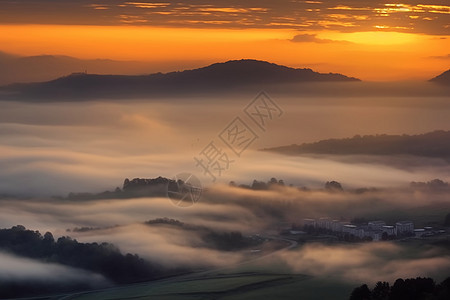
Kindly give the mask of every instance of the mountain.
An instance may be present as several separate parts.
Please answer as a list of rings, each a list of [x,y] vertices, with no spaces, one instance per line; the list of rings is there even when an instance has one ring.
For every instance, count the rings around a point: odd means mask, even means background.
[[[3,63],[8,61],[14,59],[18,58],[18,56],[11,54],[0,51],[0,63]]]
[[[328,139],[313,143],[306,143],[299,145],[292,145],[266,149],[263,151],[268,151],[292,155],[311,154],[351,155],[409,155],[429,157],[442,158],[450,161],[450,131],[444,131],[440,130],[418,135],[377,135],[355,136],[351,138],[339,139]]]
[[[310,82],[344,82],[359,81],[359,79],[333,73],[324,74],[315,72],[310,69],[297,69],[257,60],[236,60],[223,63],[216,63],[206,67],[178,72],[158,73],[147,75],[104,75],[81,73],[77,73],[46,82],[25,84],[15,84],[3,87],[0,91],[7,94],[9,99],[15,99],[28,98],[36,100],[42,99],[46,100],[108,98],[121,98],[146,97],[166,95],[170,96],[191,93],[199,93],[238,90],[244,87],[253,86],[263,88],[268,85],[275,84]]]
[[[156,63],[132,61],[119,61],[104,59],[94,59],[88,60],[75,58],[70,56],[52,55],[26,56],[20,56],[14,55],[0,51],[0,86],[15,83],[35,82],[51,80],[71,73],[85,71],[102,74],[146,74],[151,70],[157,68]]]
[[[450,69],[431,79],[430,81],[433,82],[450,86]]]

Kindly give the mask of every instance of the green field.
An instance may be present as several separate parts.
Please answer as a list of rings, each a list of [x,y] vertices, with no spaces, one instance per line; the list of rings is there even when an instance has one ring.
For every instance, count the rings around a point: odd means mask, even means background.
[[[336,299],[347,299],[353,287],[336,281],[319,279],[305,275],[295,274],[288,274],[258,273],[248,273],[212,274],[190,275],[143,284],[139,284],[92,292],[83,293],[57,298],[62,299],[92,300],[97,299],[220,299]]]

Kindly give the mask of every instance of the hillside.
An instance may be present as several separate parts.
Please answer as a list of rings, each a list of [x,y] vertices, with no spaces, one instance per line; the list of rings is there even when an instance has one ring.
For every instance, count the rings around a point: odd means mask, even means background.
[[[450,69],[431,79],[430,81],[433,82],[450,86]]]
[[[120,61],[105,59],[80,59],[74,57],[59,55],[18,56],[0,51],[0,86],[16,83],[41,82],[55,79],[72,73],[86,70],[91,73],[100,74],[147,74],[152,70],[157,70],[161,66],[154,62],[124,61]],[[170,66],[171,69],[176,66]]]
[[[78,73],[47,82],[26,84],[16,84],[4,87],[0,91],[7,95],[11,99],[31,98],[36,100],[41,99],[70,99],[134,97],[142,97],[166,95],[177,95],[192,92],[196,93],[236,90],[250,86],[258,86],[262,88],[271,84],[278,84],[304,82],[336,82],[359,81],[358,79],[345,76],[340,74],[330,73],[326,74],[315,72],[310,69],[297,69],[257,60],[236,60],[223,63],[217,63],[202,68],[178,72],[158,73],[147,75],[102,75]]]
[[[264,149],[264,151],[269,151],[292,155],[307,154],[316,154],[353,155],[357,154],[364,155],[409,155],[442,158],[450,161],[450,131],[435,131],[429,133],[417,135],[377,135],[355,136],[351,138],[322,140],[314,143],[306,143],[299,145],[293,145]]]

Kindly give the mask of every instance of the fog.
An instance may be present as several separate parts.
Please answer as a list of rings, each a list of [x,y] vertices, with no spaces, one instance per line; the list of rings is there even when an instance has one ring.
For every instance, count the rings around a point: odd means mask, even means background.
[[[342,246],[329,246],[318,244],[310,244],[297,251],[285,252],[276,255],[272,260],[271,264],[278,263],[285,264],[286,268],[299,273],[317,276],[333,277],[337,279],[349,282],[364,283],[372,285],[379,281],[387,281],[393,283],[396,279],[401,278],[422,277],[426,276],[436,278],[437,281],[445,279],[450,268],[450,256],[447,252],[435,248],[431,248],[426,252],[418,254],[411,253],[411,250],[393,243],[386,242],[384,243],[373,243],[360,245]]]
[[[197,98],[131,101],[64,103],[32,103],[1,102],[0,119],[0,194],[35,196],[65,195],[70,192],[99,191],[120,187],[124,178],[165,176],[172,177],[179,172],[190,172],[202,177],[202,170],[196,166],[193,157],[205,148],[210,141],[220,142],[218,135],[236,116],[240,117],[254,130],[258,137],[240,157],[233,154],[223,143],[218,145],[234,160],[229,169],[220,176],[219,182],[238,181],[245,184],[254,179],[266,179],[274,176],[294,185],[320,186],[327,180],[337,180],[348,186],[386,186],[406,184],[411,181],[424,181],[438,177],[445,180],[450,180],[448,164],[439,160],[396,157],[373,158],[367,157],[352,157],[348,159],[328,156],[302,157],[288,157],[255,151],[262,148],[299,143],[317,141],[321,139],[350,137],[359,134],[416,134],[449,127],[448,117],[450,108],[445,98],[439,97],[347,97],[333,98],[272,96],[285,113],[281,116],[268,122],[265,132],[258,128],[242,111],[253,98],[253,94],[232,97]],[[206,176],[201,179],[206,184],[211,184],[211,179]]]
[[[301,224],[303,218],[324,217],[347,220],[355,218],[383,219],[391,224],[402,219],[416,218],[440,223],[449,209],[448,194],[408,189],[410,181],[428,181],[435,178],[450,182],[450,164],[439,159],[398,156],[383,157],[310,155],[306,156],[287,156],[257,150],[262,148],[367,134],[417,134],[439,129],[449,130],[450,106],[446,98],[356,97],[287,97],[273,98],[284,111],[283,115],[268,122],[265,131],[257,128],[242,111],[253,98],[245,96],[230,98],[218,96],[214,99],[201,98],[129,101],[103,101],[76,103],[34,103],[0,102],[0,228],[8,228],[20,224],[32,230],[51,231],[56,237],[70,236],[81,242],[111,242],[124,253],[135,253],[147,260],[169,267],[187,267],[196,269],[225,267],[245,260],[247,253],[222,251],[208,247],[197,231],[174,227],[144,225],[145,221],[163,217],[172,218],[193,226],[198,226],[221,232],[239,231],[245,236],[277,231],[280,223]],[[450,268],[450,257],[437,247],[404,258],[405,247],[386,242],[346,246],[310,244],[292,251],[281,252],[260,263],[264,266],[278,265],[293,273],[338,277],[344,281],[370,283],[380,280],[393,280],[399,277],[440,276]],[[206,188],[199,202],[190,208],[176,207],[167,197],[71,201],[51,196],[65,196],[70,192],[100,192],[121,187],[125,178],[154,178],[160,176],[171,178],[180,172],[190,172],[199,177]],[[108,283],[97,275],[56,265],[0,254],[0,279],[12,278],[84,281],[87,277],[96,286]],[[239,156],[233,154],[218,138],[219,133],[238,115],[259,135],[256,141]],[[194,159],[211,141],[215,141],[235,161],[214,182],[196,165]],[[289,186],[260,191],[228,186],[229,181],[251,185],[253,179],[266,181],[273,177],[283,180]],[[324,182],[337,179],[346,190],[340,194],[323,191]],[[356,188],[377,188],[358,194],[351,190]],[[96,229],[80,232],[75,227],[92,227]]]
[[[206,191],[199,202],[191,208],[181,208],[175,205],[167,198],[108,199],[104,200],[74,201],[51,199],[0,199],[0,227],[7,228],[20,224],[28,228],[42,232],[51,231],[56,237],[69,236],[81,242],[105,242],[114,243],[124,253],[136,253],[140,256],[168,267],[189,267],[194,268],[221,267],[240,262],[245,257],[243,252],[227,252],[209,248],[201,238],[199,231],[176,226],[162,225],[144,225],[145,221],[163,217],[179,220],[191,226],[205,227],[218,232],[241,231],[245,236],[269,232],[276,233],[281,223],[300,224],[304,218],[328,216],[326,217],[348,220],[355,218],[382,219],[391,224],[403,219],[421,219],[441,223],[450,207],[447,193],[437,193],[419,192],[406,189],[390,189],[357,194],[349,192],[333,193],[318,190],[314,191],[302,191],[292,187],[282,187],[267,191],[257,191],[221,185],[214,185]],[[350,262],[337,256],[335,265],[327,261],[339,253],[358,251],[370,256],[370,266],[375,266],[377,250],[386,250],[388,254],[394,252],[395,246],[383,243],[388,248],[372,243],[368,246],[335,248],[308,246],[281,258],[297,272],[310,272],[314,269],[324,270],[314,264],[327,265],[330,269],[326,271],[334,274],[342,266],[350,269],[354,267],[367,267],[364,260],[358,261],[358,253],[347,255],[356,261]],[[441,266],[448,265],[448,257],[437,259],[423,260],[423,264],[430,263],[426,270],[433,270],[431,263],[437,260]],[[400,256],[392,258],[388,267],[379,275],[388,274]],[[77,227],[88,227],[96,229],[85,231],[73,231]],[[411,268],[402,269],[406,274],[416,266],[411,262]],[[348,279],[358,279],[355,274],[350,273]],[[318,253],[314,261],[309,258],[314,252]],[[308,260],[310,264],[302,264],[300,258]],[[416,226],[425,226],[419,222],[416,222]],[[420,263],[416,258],[414,263]],[[331,255],[327,251],[335,253]]]
[[[94,288],[111,286],[111,283],[101,275],[90,272],[53,263],[44,263],[40,261],[19,257],[6,253],[0,252],[0,262],[2,267],[0,270],[0,278],[3,282],[16,281],[34,281],[57,284],[65,283],[76,284],[76,283],[85,284]]]

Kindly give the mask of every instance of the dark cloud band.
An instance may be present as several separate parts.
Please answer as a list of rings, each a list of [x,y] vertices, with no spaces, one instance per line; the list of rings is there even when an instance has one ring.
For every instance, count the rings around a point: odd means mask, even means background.
[[[405,3],[391,3],[387,1],[357,1],[353,0],[341,1],[334,0],[328,1],[257,1],[253,0],[239,1],[195,1],[195,5],[190,1],[133,1],[115,0],[81,1],[29,0],[19,1],[6,0],[1,2],[0,22],[4,24],[49,24],[104,25],[138,25],[188,27],[249,28],[285,28],[303,30],[317,30],[326,29],[347,32],[383,30],[444,35],[448,34],[450,30],[448,19],[450,7],[446,1],[436,0],[432,2],[416,1]]]

